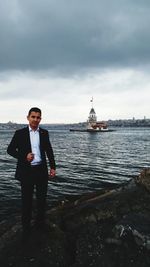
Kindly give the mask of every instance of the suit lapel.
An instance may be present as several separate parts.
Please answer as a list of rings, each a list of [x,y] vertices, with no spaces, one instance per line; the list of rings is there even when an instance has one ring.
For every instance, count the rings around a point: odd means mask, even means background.
[[[44,142],[43,136],[44,138],[44,133],[42,129],[40,128],[39,129],[40,142],[40,149],[42,152],[43,144],[43,140]]]
[[[26,127],[25,130],[24,135],[25,133],[25,138],[27,147],[27,151],[32,151],[31,147],[30,136],[29,131],[29,127]]]

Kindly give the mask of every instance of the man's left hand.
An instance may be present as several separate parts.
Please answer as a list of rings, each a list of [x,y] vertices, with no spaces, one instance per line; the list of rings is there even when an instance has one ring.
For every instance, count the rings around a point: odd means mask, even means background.
[[[56,173],[56,170],[55,169],[51,169],[50,172],[50,178],[51,178],[55,177]]]

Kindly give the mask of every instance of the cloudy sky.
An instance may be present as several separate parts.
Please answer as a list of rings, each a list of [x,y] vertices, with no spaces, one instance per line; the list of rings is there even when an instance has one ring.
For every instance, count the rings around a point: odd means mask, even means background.
[[[1,115],[0,122],[7,122],[10,120],[14,122],[26,122],[26,116],[29,108],[33,106],[37,106],[41,108],[43,112],[43,123],[64,123],[86,121],[91,107],[91,99],[93,96],[94,102],[94,107],[99,120],[116,119],[121,119],[150,117],[149,103],[150,99],[150,31],[149,27],[150,23],[150,0],[41,0],[0,0],[0,113]]]

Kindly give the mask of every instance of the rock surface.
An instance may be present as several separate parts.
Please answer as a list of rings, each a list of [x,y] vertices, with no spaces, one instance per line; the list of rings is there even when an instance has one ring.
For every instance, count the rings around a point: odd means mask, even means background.
[[[99,192],[77,197],[74,199],[68,199],[54,208],[47,211],[47,227],[39,231],[33,225],[31,233],[26,242],[22,242],[21,235],[21,225],[19,217],[14,219],[13,222],[2,222],[0,226],[0,266],[25,267],[29,266],[56,267],[86,267],[90,266],[97,267],[128,267],[132,266],[139,267],[146,267],[150,266],[150,196],[149,188],[150,182],[150,169],[142,171],[139,177],[120,187],[109,190],[102,190]]]

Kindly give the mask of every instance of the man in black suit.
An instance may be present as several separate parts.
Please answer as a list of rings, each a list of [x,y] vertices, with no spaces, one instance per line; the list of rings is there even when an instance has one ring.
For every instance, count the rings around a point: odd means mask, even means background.
[[[49,177],[55,177],[55,161],[53,151],[51,144],[49,140],[49,136],[48,131],[39,127],[39,124],[41,120],[41,110],[35,107],[30,109],[27,118],[30,124],[26,127],[16,131],[8,147],[7,152],[12,156],[18,160],[17,163],[16,173],[15,175],[16,179],[20,180],[21,185],[22,205],[22,220],[23,232],[26,236],[30,231],[31,224],[32,207],[32,203],[34,188],[36,189],[37,211],[36,224],[39,228],[44,226],[45,222],[45,212],[46,200],[48,181]],[[50,166],[50,171],[48,175],[47,158]]]

